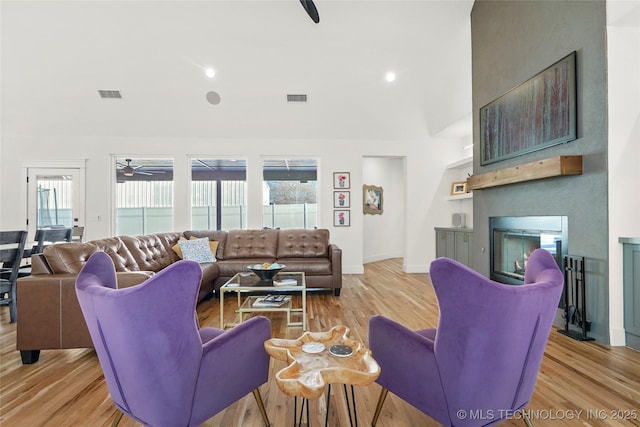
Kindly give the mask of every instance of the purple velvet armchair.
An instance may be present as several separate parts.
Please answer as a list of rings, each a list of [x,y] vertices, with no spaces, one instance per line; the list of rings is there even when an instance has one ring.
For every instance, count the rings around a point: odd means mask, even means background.
[[[271,337],[270,321],[263,317],[254,317],[228,331],[211,328],[199,329],[195,310],[201,275],[201,267],[194,261],[179,261],[159,272],[140,285],[123,289],[116,289],[116,276],[113,262],[105,252],[98,252],[92,255],[77,278],[76,285],[77,296],[101,365],[112,400],[121,411],[144,425],[155,426],[197,426],[251,391],[256,399],[264,421],[268,427],[269,423],[258,387],[266,382],[268,375],[269,357],[264,348],[264,341]]]
[[[371,426],[376,425],[386,394],[390,391],[445,426],[486,426],[498,423],[522,410],[526,423],[531,424],[524,410],[532,396],[540,365],[563,287],[563,275],[552,256],[546,250],[538,249],[531,255],[526,268],[524,284],[519,286],[501,284],[490,280],[454,260],[443,258],[436,259],[430,266],[430,276],[438,300],[440,315],[437,329],[410,330],[391,320],[381,316],[371,317],[369,324],[369,345],[374,357],[382,368],[377,382],[383,386]]]

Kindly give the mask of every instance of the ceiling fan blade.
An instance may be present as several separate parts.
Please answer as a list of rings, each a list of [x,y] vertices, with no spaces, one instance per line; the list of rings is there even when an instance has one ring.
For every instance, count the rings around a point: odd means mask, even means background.
[[[317,10],[312,0],[300,0],[300,2],[308,14],[315,23],[319,23],[320,18]]]
[[[137,170],[133,173],[141,175],[152,176],[153,174],[153,173],[142,171]]]

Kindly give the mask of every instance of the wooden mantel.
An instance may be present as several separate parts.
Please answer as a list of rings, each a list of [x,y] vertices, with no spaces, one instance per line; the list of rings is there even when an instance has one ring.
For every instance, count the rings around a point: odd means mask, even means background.
[[[536,180],[553,177],[575,175],[582,175],[582,155],[574,156],[557,156],[513,167],[494,171],[479,175],[475,175],[467,178],[467,186],[468,190],[473,190],[505,185],[516,183]]]

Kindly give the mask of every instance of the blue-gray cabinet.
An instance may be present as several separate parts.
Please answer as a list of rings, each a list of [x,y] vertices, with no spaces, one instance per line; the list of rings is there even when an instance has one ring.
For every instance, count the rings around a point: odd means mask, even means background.
[[[459,228],[449,227],[451,228],[436,227],[436,257],[446,257],[454,259],[470,267],[470,252],[473,230],[469,228]]]
[[[619,242],[623,244],[623,287],[624,309],[624,326],[627,346],[635,349],[640,350],[640,238],[619,238]]]

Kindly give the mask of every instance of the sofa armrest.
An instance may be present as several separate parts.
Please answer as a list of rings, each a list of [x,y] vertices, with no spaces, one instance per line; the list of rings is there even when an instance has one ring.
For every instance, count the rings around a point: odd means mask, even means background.
[[[87,348],[93,347],[75,292],[75,282],[77,275],[73,274],[51,274],[49,275],[34,275],[22,278],[17,281],[17,306],[18,310],[16,344],[17,349],[23,351],[38,351],[42,349]]]
[[[75,288],[76,274],[41,274],[24,277],[18,280],[17,288],[18,312],[16,342],[16,348],[21,351],[37,351],[45,349],[92,348],[93,344],[77,299]],[[151,276],[153,272],[117,272],[118,288],[133,286],[141,283]]]
[[[43,254],[35,254],[30,256],[31,271],[31,275],[36,275],[51,274],[52,272]]]
[[[335,295],[339,295],[340,291],[338,290],[342,288],[342,250],[335,244],[329,244],[329,254],[331,261],[332,268],[333,286]]]

